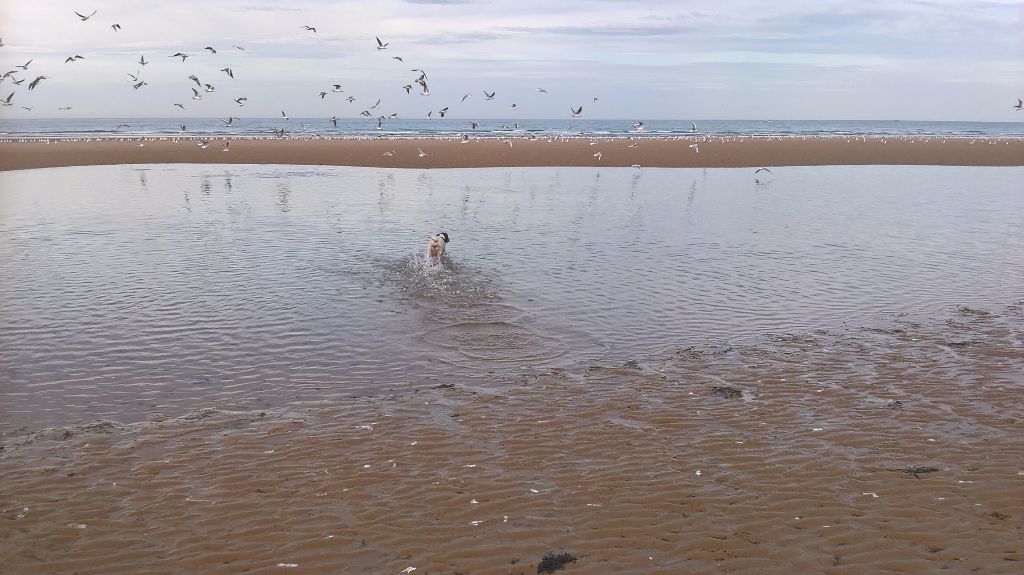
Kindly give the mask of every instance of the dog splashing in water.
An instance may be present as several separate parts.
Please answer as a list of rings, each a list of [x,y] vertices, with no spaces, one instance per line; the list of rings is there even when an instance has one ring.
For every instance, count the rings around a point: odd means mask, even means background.
[[[426,251],[428,262],[432,265],[440,264],[445,253],[446,245],[449,241],[449,237],[447,233],[443,232],[439,232],[429,238]]]

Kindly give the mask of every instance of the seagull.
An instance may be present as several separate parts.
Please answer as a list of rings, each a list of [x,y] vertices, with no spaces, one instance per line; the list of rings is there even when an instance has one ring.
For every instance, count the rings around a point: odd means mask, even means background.
[[[697,132],[698,130],[696,124],[693,122],[691,122],[691,127],[690,131],[693,132]]]
[[[115,32],[121,29],[121,28],[120,24],[114,23],[116,24],[112,24],[111,27]]]
[[[381,41],[379,37],[374,37],[376,38],[377,46],[376,48],[378,51],[386,49],[389,44],[390,43],[385,43]]]
[[[238,50],[243,51],[245,50],[245,48],[235,45],[232,46],[232,47]]]
[[[1018,100],[1018,104],[1016,106],[1012,106],[1017,110],[1020,111],[1024,110],[1024,100],[1023,100],[1019,98]]]
[[[473,121],[470,122],[471,129],[475,130],[479,125],[477,122]]]
[[[194,100],[200,100],[202,97],[199,93],[195,88],[191,88],[194,94],[192,98]]]
[[[698,143],[694,143],[687,146],[689,147],[695,150],[695,154],[699,154],[699,148]]]
[[[0,100],[0,104],[1,102],[3,106],[12,106],[11,100],[14,94],[14,92],[12,92],[6,99],[2,100]]]
[[[461,103],[466,102],[464,101],[470,97],[470,94],[465,94],[462,98],[460,102]]]
[[[281,114],[284,120],[288,120],[289,119],[286,113],[282,110]]]
[[[773,173],[769,168],[763,167],[759,167],[761,168],[756,169],[754,173],[756,174],[762,171],[768,172],[769,173]]]
[[[144,81],[140,81],[138,82],[133,84],[133,88],[137,90],[138,89],[145,85],[149,85]]]
[[[12,84],[17,85],[18,85],[22,84],[25,80],[24,78],[22,79],[16,80],[12,80]]]
[[[428,154],[423,151],[422,149],[418,148],[417,147],[419,157],[424,157],[428,155]]]
[[[393,56],[392,59],[399,60],[397,61],[404,62],[403,58],[399,56]]]
[[[502,140],[502,142],[507,144],[510,148],[510,150],[513,146],[513,143],[511,139],[506,139],[508,140]]]
[[[381,102],[381,101],[379,98],[376,103],[368,109],[372,110],[378,108]]]
[[[198,78],[194,75],[190,75],[189,74],[188,79],[192,80],[196,83],[198,87],[202,87],[202,84]]]
[[[122,124],[118,124],[115,128],[115,132],[116,131],[123,127],[131,127],[131,125],[127,123],[120,123]]]
[[[34,108],[30,107],[21,106],[21,108],[28,111],[32,111],[32,109]]]
[[[186,125],[181,123],[180,128],[181,133],[185,133],[186,129]]]
[[[602,151],[601,153],[600,151],[592,155],[597,158],[598,161],[601,161],[602,157]]]
[[[230,143],[229,141],[225,141],[224,143],[224,147],[222,150],[222,152],[228,152]]]
[[[241,97],[234,100],[239,106],[244,106],[247,99],[246,97]]]
[[[398,118],[398,114],[396,113],[390,113],[387,117],[387,119],[396,119]]]
[[[185,108],[182,104],[178,103],[175,103],[174,106],[181,108],[183,111]]]
[[[211,53],[212,54],[216,54],[217,52],[218,51],[214,48],[210,46],[204,47],[205,50],[209,50]]]
[[[638,143],[637,142],[633,142],[626,147],[629,148],[634,148],[638,147]]]
[[[337,120],[336,116],[331,116],[333,117],[328,120],[334,125],[332,126],[337,127]]]
[[[59,107],[58,110],[61,111],[71,110],[73,108],[70,106],[62,106],[64,107]]]
[[[516,111],[517,109],[517,104],[513,103],[510,107],[511,112],[512,111]]]
[[[394,150],[383,153],[385,154],[382,155],[388,157],[394,156]]]
[[[546,89],[542,88],[537,88],[537,92],[540,93],[548,93]]]
[[[174,58],[172,57],[181,57],[183,63],[188,56],[189,58],[189,55],[179,52],[172,55],[168,57]]]
[[[445,107],[439,111],[439,115],[443,118],[444,118],[448,110],[448,107]]]
[[[327,93],[328,92],[322,91],[320,93],[319,91],[319,95],[323,101],[323,99],[324,99]]]
[[[37,76],[29,85],[29,90],[33,90],[39,83],[40,81],[49,78],[45,76]]]
[[[368,110],[364,110],[359,114],[362,116],[364,116],[368,118],[372,117],[372,115]]]
[[[215,91],[215,87],[213,85],[209,84],[205,84],[205,91],[209,93],[209,92],[213,92]]]
[[[432,115],[433,111],[431,110],[429,111],[428,112],[427,117],[428,119],[432,119]]]
[[[201,148],[205,149],[209,146],[210,141],[206,139],[200,139],[199,143],[198,144]]]
[[[412,85],[410,84],[408,84],[402,87],[405,89],[407,93],[407,94],[411,93]]]
[[[83,22],[86,21],[98,12],[95,9],[92,13],[87,16],[81,14],[77,12],[75,12],[75,13]]]
[[[17,68],[21,68],[23,70],[27,70],[29,66],[34,59],[31,59],[23,65],[16,65]]]
[[[338,84],[334,84],[332,90],[332,92],[339,93],[343,92],[342,86]]]
[[[77,61],[75,60],[85,59],[83,56],[79,55],[74,55],[76,56],[68,57],[65,61],[65,63],[72,62]]]
[[[492,93],[488,94],[485,89],[484,93],[486,101],[487,100],[493,100],[495,96],[495,92],[490,92]]]
[[[582,112],[583,107],[581,105],[578,109],[574,110],[570,107],[571,114],[572,112],[572,117],[580,117]]]
[[[233,79],[233,71],[230,67],[222,69],[219,71],[225,72],[229,77]]]
[[[307,26],[303,26],[302,28],[308,31],[312,31],[315,35],[317,33],[317,29],[314,27],[313,27],[306,25]]]
[[[593,102],[598,102],[599,100],[599,98],[597,97],[593,97]]]
[[[354,101],[357,98],[350,96],[345,99],[350,103]]]
[[[462,134],[460,143],[464,144],[469,142],[470,140],[469,136],[466,134]]]
[[[422,89],[420,93],[421,96],[427,96],[430,94],[429,89],[425,80],[420,79],[416,81],[421,85]]]
[[[645,126],[643,121],[640,121],[633,125],[634,130],[638,132],[643,131],[645,130]]]
[[[233,124],[234,117],[230,117],[226,120],[221,120],[225,125],[227,127],[231,127]]]
[[[142,55],[138,63],[143,66],[148,64],[149,62],[146,61],[144,57],[144,55]]]

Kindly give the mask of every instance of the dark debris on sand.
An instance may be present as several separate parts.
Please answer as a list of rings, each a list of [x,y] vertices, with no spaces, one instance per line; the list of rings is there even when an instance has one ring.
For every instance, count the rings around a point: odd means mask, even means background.
[[[537,574],[550,573],[564,569],[565,565],[571,563],[575,563],[578,558],[568,553],[563,553],[559,554],[549,553],[542,558],[537,568]]]
[[[742,390],[727,386],[715,386],[711,388],[712,394],[725,399],[738,399],[742,398],[743,394]]]

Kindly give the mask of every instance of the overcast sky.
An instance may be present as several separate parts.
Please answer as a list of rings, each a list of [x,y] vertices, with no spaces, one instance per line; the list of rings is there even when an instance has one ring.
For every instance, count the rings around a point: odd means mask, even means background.
[[[1022,121],[1024,114],[1011,108],[1024,93],[1024,1],[897,0],[881,2],[814,0],[695,0],[691,1],[555,0],[474,1],[470,0],[278,1],[232,0],[0,0],[0,67],[26,82],[14,86],[10,77],[0,83],[0,100],[14,91],[13,106],[0,108],[0,117],[177,117],[278,116],[283,109],[292,117],[354,117],[381,98],[381,107],[372,112],[419,119],[448,105],[451,118],[564,118],[571,107],[584,106],[584,117],[634,119],[886,119]],[[198,101],[192,99],[190,73],[216,88]],[[413,67],[427,71],[430,96],[421,96]],[[148,85],[133,90],[128,74],[139,71]],[[33,92],[25,88],[38,74],[47,76]],[[168,56],[178,51],[192,55],[186,62]],[[231,100],[243,96],[249,101],[242,109]],[[98,13],[83,23],[75,13]],[[496,91],[495,99],[485,102],[483,91]],[[378,52],[375,36],[390,44]],[[63,60],[77,54],[86,58],[70,64]],[[330,92],[334,83],[343,85],[342,94]],[[27,72],[14,68],[32,59]],[[235,79],[218,70],[231,67]],[[137,65],[142,55],[151,64]],[[410,95],[401,86],[414,84]]]

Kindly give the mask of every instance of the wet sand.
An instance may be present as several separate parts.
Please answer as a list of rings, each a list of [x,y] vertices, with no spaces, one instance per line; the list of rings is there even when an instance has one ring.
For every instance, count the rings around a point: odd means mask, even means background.
[[[1024,166],[1024,139],[992,139],[883,137],[861,139],[837,137],[801,138],[726,138],[698,135],[679,139],[575,138],[558,140],[514,138],[508,141],[496,138],[474,139],[465,144],[449,139],[294,139],[284,140],[232,139],[229,152],[222,151],[224,138],[214,139],[205,150],[192,138],[169,139],[139,138],[96,140],[0,141],[0,170],[89,165],[177,163],[330,165],[408,168],[448,168],[562,166],[729,167],[840,165],[909,165]],[[697,142],[699,153],[689,146]],[[427,155],[421,157],[417,150],[422,149]]]
[[[896,319],[881,327],[767,336],[761,343],[741,348],[710,344],[677,349],[670,357],[499,381],[492,389],[466,389],[458,381],[390,397],[351,400],[298,412],[231,412],[201,408],[186,417],[126,426],[109,422],[4,438],[0,460],[0,562],[13,573],[401,573],[535,573],[545,553],[569,553],[577,560],[564,573],[1020,573],[1024,554],[1024,438],[1021,434],[1024,313],[1019,302],[998,314],[963,308],[929,326]]]

